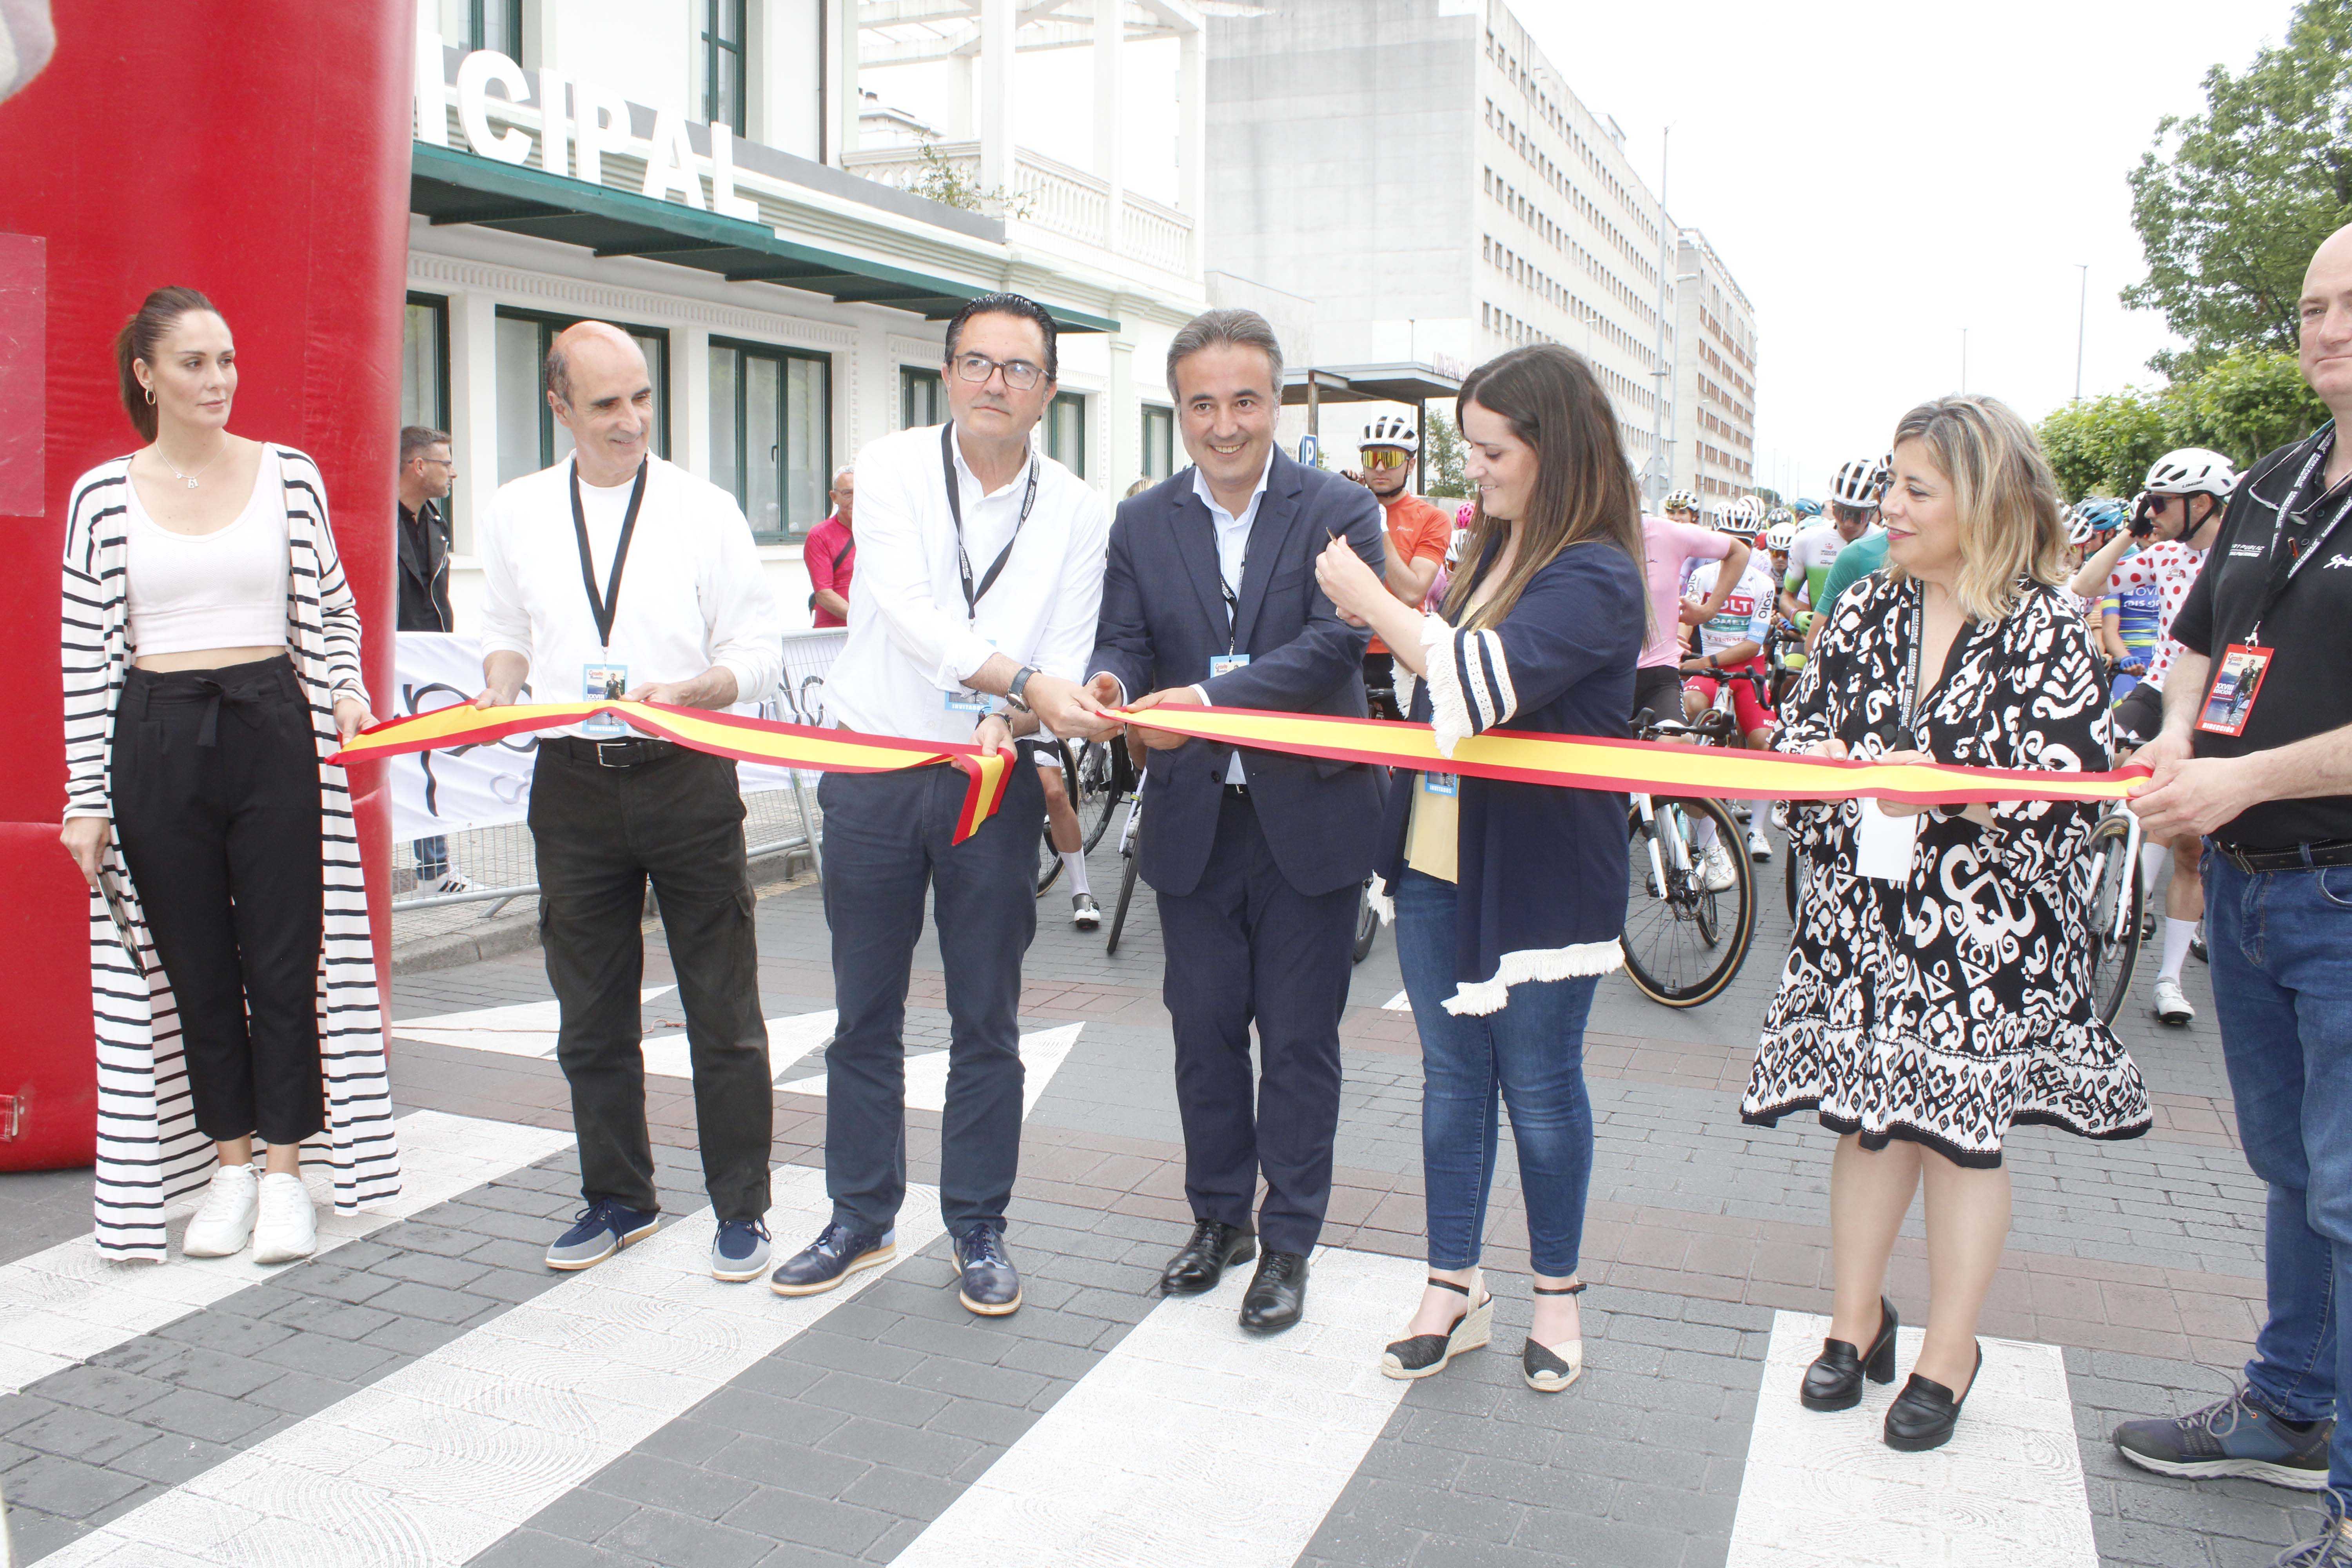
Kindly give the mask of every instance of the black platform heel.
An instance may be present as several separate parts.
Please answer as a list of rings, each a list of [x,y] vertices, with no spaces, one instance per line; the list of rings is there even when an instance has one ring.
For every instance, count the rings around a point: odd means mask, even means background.
[[[1981,1372],[1983,1358],[1979,1343],[1968,1390],[1956,1398],[1948,1386],[1914,1373],[1888,1409],[1884,1425],[1884,1441],[1889,1447],[1906,1452],[1924,1452],[1941,1447],[1950,1439],[1963,1404]]]
[[[1549,1347],[1540,1343],[1530,1334],[1523,1344],[1522,1360],[1523,1379],[1530,1388],[1541,1393],[1558,1393],[1567,1388],[1581,1375],[1583,1356],[1581,1338]],[[1538,1296],[1573,1296],[1585,1291],[1588,1282],[1581,1281],[1561,1288],[1530,1287]]]
[[[1895,1338],[1900,1320],[1891,1302],[1882,1296],[1882,1324],[1866,1354],[1848,1342],[1832,1338],[1824,1339],[1822,1353],[1811,1363],[1803,1378],[1801,1399],[1805,1408],[1822,1412],[1843,1411],[1856,1406],[1861,1400],[1863,1377],[1883,1384],[1893,1382],[1895,1373]]]
[[[1447,1332],[1418,1335],[1390,1343],[1384,1350],[1381,1369],[1384,1376],[1400,1380],[1416,1380],[1442,1371],[1456,1356],[1490,1343],[1494,1299],[1488,1294],[1475,1305],[1467,1306]],[[1427,1284],[1469,1296],[1468,1287],[1432,1277]]]

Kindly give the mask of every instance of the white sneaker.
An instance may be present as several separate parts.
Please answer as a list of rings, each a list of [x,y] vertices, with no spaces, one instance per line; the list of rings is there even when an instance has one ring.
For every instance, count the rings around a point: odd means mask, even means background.
[[[2159,976],[2154,986],[2154,1012],[2160,1021],[2169,1025],[2185,1026],[2193,1022],[2195,1015],[2192,1005],[2187,1001],[2178,979],[2168,976]]]
[[[256,1224],[257,1172],[252,1165],[224,1165],[216,1170],[205,1198],[184,1231],[182,1251],[188,1258],[230,1257],[245,1247]]]
[[[1708,845],[1701,858],[1700,874],[1702,889],[1711,893],[1720,893],[1737,887],[1738,874],[1727,850],[1718,839]]]
[[[299,1173],[280,1173],[263,1175],[258,1185],[258,1221],[254,1229],[254,1259],[260,1264],[289,1263],[313,1255],[317,1245],[314,1205]]]
[[[1747,846],[1751,858],[1756,861],[1769,861],[1773,856],[1773,847],[1761,825],[1751,823],[1747,835]]]
[[[475,886],[468,878],[453,870],[439,879],[429,890],[433,894],[441,895],[467,893],[475,891]]]

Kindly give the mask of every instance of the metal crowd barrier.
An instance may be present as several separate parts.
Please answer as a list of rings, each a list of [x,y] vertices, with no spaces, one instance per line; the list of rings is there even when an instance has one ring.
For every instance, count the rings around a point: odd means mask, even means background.
[[[446,835],[448,868],[474,884],[462,893],[419,890],[415,842],[395,841],[392,866],[393,910],[403,913],[470,903],[488,903],[482,919],[493,918],[509,903],[539,894],[532,844],[528,826],[520,821]],[[822,827],[809,775],[795,770],[788,788],[761,790],[745,795],[747,857],[752,860],[797,852],[807,852],[813,868],[822,877]],[[814,726],[826,724],[824,685],[832,662],[846,637],[842,627],[788,632],[783,637],[784,674],[777,690],[759,705],[761,717]]]

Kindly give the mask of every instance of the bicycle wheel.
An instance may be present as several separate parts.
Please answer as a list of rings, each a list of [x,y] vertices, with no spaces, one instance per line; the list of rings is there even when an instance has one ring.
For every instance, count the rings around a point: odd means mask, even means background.
[[[2090,972],[2093,1000],[2102,1020],[2111,1024],[2128,997],[2142,938],[2142,915],[2145,896],[2135,858],[2126,855],[2127,826],[2119,815],[2105,817],[2095,829],[2088,850],[2097,864],[2091,901]],[[2118,940],[2116,931],[2119,910],[2123,916],[2123,934]]]
[[[1087,743],[1077,751],[1073,803],[1079,817],[1083,850],[1090,854],[1100,841],[1114,813],[1119,793],[1112,762],[1111,742],[1099,741]]]
[[[1116,955],[1137,882],[1139,856],[1131,849],[1126,856],[1120,888],[1107,938],[1106,955]]]
[[[1352,952],[1352,963],[1361,963],[1371,951],[1380,927],[1379,916],[1371,902],[1370,893],[1374,879],[1369,879],[1360,887],[1356,931]]]
[[[1719,995],[1739,971],[1752,942],[1757,911],[1756,879],[1745,855],[1728,856],[1735,873],[1734,886],[1720,892],[1707,892],[1702,880],[1703,864],[1691,843],[1682,843],[1684,867],[1675,867],[1675,809],[1684,822],[1711,821],[1720,843],[1738,844],[1737,825],[1727,810],[1714,801],[1685,801],[1656,811],[1657,832],[1643,819],[1638,801],[1629,810],[1629,904],[1621,943],[1629,976],[1644,994],[1665,1006],[1697,1006]]]
[[[1793,927],[1796,919],[1799,896],[1799,855],[1793,840],[1790,839],[1788,848],[1788,858],[1785,872],[1787,911]]]

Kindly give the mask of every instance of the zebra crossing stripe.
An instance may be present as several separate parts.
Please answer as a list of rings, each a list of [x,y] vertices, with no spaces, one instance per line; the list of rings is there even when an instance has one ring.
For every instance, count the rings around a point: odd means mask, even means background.
[[[1904,1568],[1928,1563],[2032,1563],[2037,1568],[2095,1568],[2098,1560],[2062,1352],[2046,1344],[1983,1338],[1984,1361],[1950,1443],[1926,1454],[1898,1453],[1880,1440],[1885,1410],[1901,1385],[1867,1384],[1861,1406],[1840,1414],[1807,1411],[1798,1398],[1805,1366],[1819,1353],[1828,1319],[1782,1310],[1775,1315],[1728,1555],[1728,1568]],[[1898,1331],[1897,1369],[1906,1371],[1916,1360],[1923,1331],[1906,1327]]]
[[[249,1250],[226,1258],[185,1259],[176,1252],[178,1236],[195,1199],[178,1205],[172,1226],[173,1253],[166,1264],[109,1261],[85,1236],[0,1267],[0,1396],[16,1393],[32,1383],[175,1321],[284,1270],[254,1262]],[[320,1256],[567,1148],[573,1142],[566,1132],[419,1110],[396,1122],[404,1156],[404,1189],[396,1198],[354,1215],[333,1214],[329,1176],[320,1165],[306,1169],[305,1181],[321,1209],[318,1221]]]
[[[723,1284],[709,1278],[705,1261],[716,1223],[707,1208],[390,1373],[369,1387],[237,1454],[44,1559],[55,1568],[178,1568],[182,1564],[238,1563],[243,1568],[456,1568],[489,1546],[887,1272],[865,1270],[824,1296],[780,1299],[760,1283]],[[781,1237],[814,1235],[832,1215],[822,1170],[790,1165],[772,1173],[771,1226]],[[941,1234],[936,1190],[910,1185],[897,1231],[901,1254],[918,1251]]]
[[[1073,1025],[1021,1037],[1020,1054],[1024,1072],[1023,1116],[1030,1112],[1078,1038],[1084,1025]],[[943,1049],[906,1058],[904,1100],[907,1109],[943,1112],[951,1053]],[[777,1085],[782,1091],[822,1097],[826,1094],[827,1079],[820,1074]]]
[[[1413,1259],[1324,1248],[1313,1259],[1306,1321],[1270,1340],[1244,1335],[1235,1319],[1249,1270],[1234,1270],[1213,1293],[1163,1300],[894,1560],[892,1568],[1291,1568],[1401,1403],[1406,1384],[1380,1374],[1381,1352],[1419,1296],[1426,1268]]]
[[[559,1003],[553,999],[396,1021],[388,1031],[395,1038],[505,1055],[552,1060],[557,1046]],[[831,1037],[837,1017],[833,1009],[766,1018],[772,1083]],[[690,1051],[682,1027],[646,1032],[642,1043],[646,1071],[651,1075],[691,1079]],[[660,1000],[677,988],[667,984],[641,989],[641,1004]]]

